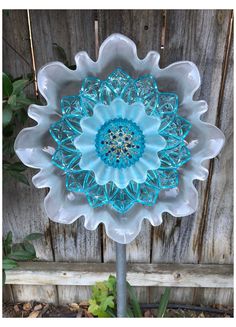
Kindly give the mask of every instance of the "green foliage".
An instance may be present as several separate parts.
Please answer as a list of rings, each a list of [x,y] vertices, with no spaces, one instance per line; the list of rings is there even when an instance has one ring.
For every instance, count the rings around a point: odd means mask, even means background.
[[[116,278],[110,274],[108,280],[101,282],[97,282],[92,288],[92,296],[89,302],[90,305],[88,309],[90,313],[91,313],[95,316],[100,317],[116,317]],[[133,289],[127,281],[128,298],[127,313],[127,317],[142,317],[142,313],[135,293]]]
[[[28,168],[19,162],[15,155],[14,148],[14,144],[16,133],[16,126],[20,124],[21,126],[25,124],[28,118],[26,110],[31,103],[38,103],[37,99],[28,97],[25,94],[25,89],[29,84],[33,82],[33,75],[31,72],[25,76],[21,76],[14,79],[8,74],[2,72],[2,82],[3,94],[2,105],[3,113],[2,111],[3,133],[3,176],[4,183],[8,178],[12,178],[28,186],[29,184],[24,172]],[[52,46],[58,58],[70,69],[75,69],[76,65],[70,65],[65,49],[56,43],[53,43]],[[4,10],[3,13],[8,16],[9,14],[9,10]]]
[[[3,168],[5,176],[8,176],[6,175],[13,177],[23,183],[27,185],[29,185],[28,181],[25,175],[21,173],[23,172],[27,169],[26,168],[21,162],[8,163],[10,162],[3,162]]]
[[[8,16],[10,15],[10,11],[8,10],[3,10],[2,13],[3,11],[3,15]]]
[[[3,242],[3,249],[5,253],[6,257],[9,253],[10,255],[12,243],[12,233],[13,232],[9,231],[4,241]]]
[[[116,278],[110,274],[108,280],[101,282],[97,282],[92,288],[92,296],[89,302],[89,306],[88,311],[95,316],[100,317],[116,317],[116,306],[117,308],[116,299]],[[127,282],[127,317],[133,318],[136,317],[143,317],[143,315],[136,295],[133,287]],[[167,287],[161,297],[158,312],[158,317],[164,317],[166,312],[168,301],[169,301],[170,289]]]
[[[13,90],[13,86],[11,80],[7,74],[3,73],[2,78],[3,76],[3,82],[2,80],[3,88],[3,97],[9,97],[11,95]]]
[[[134,317],[141,317],[143,316],[141,310],[141,309],[139,304],[135,293],[134,290],[128,282],[127,283],[127,288],[130,301],[131,309],[131,311]],[[129,315],[129,312],[128,313]]]
[[[33,233],[29,234],[28,236],[26,236],[24,240],[29,241],[37,240],[41,238],[42,236],[42,234],[40,233]]]
[[[12,232],[10,231],[7,235],[5,239],[3,241],[3,262],[2,266],[3,272],[3,283],[5,283],[5,271],[8,270],[16,268],[18,265],[17,261],[24,261],[33,260],[37,258],[35,249],[31,241],[36,240],[42,237],[44,235],[40,233],[33,233],[26,236],[21,243],[13,243]]]
[[[32,82],[28,79],[18,79],[14,81],[11,80],[10,76],[6,75],[8,74],[3,73],[2,77],[3,91],[3,126],[4,128],[14,121],[12,120],[17,117],[16,112],[19,110],[23,110],[29,105],[35,101],[35,100],[29,98],[24,94],[24,90],[26,86],[30,84]]]
[[[164,317],[164,316],[166,312],[167,307],[169,300],[170,292],[170,288],[165,288],[165,290],[161,297],[158,311],[158,317]]]
[[[92,296],[90,300],[89,301],[89,306],[88,311],[94,315],[94,316],[103,317],[111,317],[115,316],[115,314],[113,310],[115,306],[115,304],[114,299],[116,281],[114,276],[109,276],[108,280],[103,282],[97,282],[95,286],[93,286],[92,291]]]
[[[65,49],[56,43],[52,43],[52,45],[56,53],[56,55],[59,59],[59,60],[63,62],[65,66],[66,66],[70,69],[74,70],[76,69],[76,65],[71,65],[69,62],[68,57],[66,53]]]
[[[3,173],[4,179],[11,177],[29,186],[27,179],[23,173],[27,168],[22,164],[16,160],[13,146],[14,146],[15,135],[14,134],[17,123],[24,124],[27,119],[26,109],[31,103],[35,102],[35,99],[31,99],[25,95],[24,91],[25,87],[31,83],[30,79],[26,78],[20,78],[13,80],[10,76],[3,72],[2,76],[3,98],[2,103],[3,107],[3,111],[2,115],[3,119]]]
[[[11,259],[3,259],[3,263],[2,266],[4,270],[9,270],[17,267],[18,265],[16,261]]]
[[[68,67],[69,66],[69,62],[65,51],[63,47],[62,47],[56,43],[52,43],[53,46],[57,53],[57,55],[62,62]]]

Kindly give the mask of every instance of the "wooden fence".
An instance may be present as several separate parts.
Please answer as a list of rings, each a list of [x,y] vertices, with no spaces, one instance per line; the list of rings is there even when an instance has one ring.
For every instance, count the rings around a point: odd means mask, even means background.
[[[231,10],[116,10],[32,10],[27,17],[27,10],[13,10],[3,15],[3,70],[15,77],[32,72],[32,61],[29,34],[28,18],[30,17],[36,67],[36,71],[48,61],[63,60],[64,54],[53,44],[57,44],[65,50],[69,63],[74,64],[74,55],[80,50],[85,50],[95,60],[98,46],[111,33],[120,32],[134,40],[138,48],[138,54],[142,59],[150,49],[160,51],[160,65],[163,67],[179,60],[191,60],[199,67],[203,85],[194,98],[207,100],[209,108],[203,119],[220,127],[226,138],[226,144],[220,155],[209,163],[209,176],[207,181],[196,183],[199,195],[199,207],[195,214],[182,218],[174,218],[166,213],[162,226],[154,228],[148,222],[144,222],[139,236],[127,248],[127,256],[130,263],[129,279],[136,287],[140,301],[144,303],[153,303],[159,301],[164,285],[172,286],[171,302],[182,303],[209,304],[219,303],[231,305],[233,301],[232,278],[233,250],[233,193],[233,37],[232,28],[233,14]],[[82,218],[70,225],[57,224],[49,220],[44,211],[43,202],[46,191],[12,181],[4,185],[3,210],[4,221],[3,228],[4,235],[11,229],[16,242],[30,232],[41,232],[45,235],[40,241],[35,242],[39,259],[46,263],[22,264],[18,272],[12,272],[7,275],[8,289],[5,295],[10,301],[35,300],[59,303],[69,303],[89,298],[91,284],[114,270],[112,263],[115,259],[114,242],[107,237],[101,225],[94,231],[85,230]],[[27,177],[31,178],[35,171],[29,170]],[[89,280],[83,277],[86,273],[90,276]]]

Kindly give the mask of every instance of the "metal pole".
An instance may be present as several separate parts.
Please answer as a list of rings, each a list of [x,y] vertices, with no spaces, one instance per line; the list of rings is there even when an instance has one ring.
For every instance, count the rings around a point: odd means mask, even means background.
[[[127,301],[126,277],[126,244],[116,243],[116,268],[117,288],[117,317],[126,317]]]

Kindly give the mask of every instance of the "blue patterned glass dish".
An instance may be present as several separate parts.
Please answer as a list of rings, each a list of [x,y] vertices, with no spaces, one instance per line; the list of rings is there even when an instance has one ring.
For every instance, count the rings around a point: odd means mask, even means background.
[[[191,128],[190,122],[184,118],[178,115],[178,96],[173,93],[164,93],[159,91],[155,79],[150,75],[142,76],[136,79],[131,78],[124,70],[117,68],[104,80],[92,77],[85,78],[79,94],[72,96],[64,96],[61,100],[61,119],[51,125],[50,132],[58,147],[52,157],[52,163],[65,172],[66,176],[66,187],[68,191],[84,193],[91,207],[95,208],[108,205],[121,214],[126,212],[137,203],[147,206],[153,206],[158,200],[158,195],[161,189],[169,190],[178,186],[178,169],[191,159],[191,155],[185,139]]]

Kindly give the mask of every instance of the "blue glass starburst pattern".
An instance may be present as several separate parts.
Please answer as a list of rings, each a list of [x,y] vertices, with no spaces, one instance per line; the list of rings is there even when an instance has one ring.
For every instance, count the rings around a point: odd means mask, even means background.
[[[178,114],[178,98],[176,94],[160,92],[154,79],[150,74],[134,79],[119,67],[109,75],[105,81],[94,77],[88,77],[84,79],[79,94],[72,96],[64,96],[61,100],[61,106],[62,118],[50,126],[50,133],[58,145],[52,157],[52,163],[65,172],[66,176],[66,187],[69,192],[81,192],[85,194],[90,205],[94,208],[106,205],[122,214],[126,212],[137,203],[147,206],[155,206],[160,191],[178,187],[179,168],[185,164],[192,158],[185,139],[191,128],[191,123]],[[115,98],[120,98],[128,104],[139,102],[143,103],[147,115],[160,118],[161,122],[158,132],[166,141],[166,147],[157,153],[160,160],[160,165],[158,169],[148,171],[146,180],[143,184],[132,181],[123,190],[111,181],[103,185],[97,184],[93,171],[81,169],[80,165],[81,153],[76,147],[74,142],[77,137],[83,133],[80,123],[82,118],[92,116],[94,107],[98,102],[109,106]],[[110,167],[124,169],[133,165],[141,158],[145,147],[145,139],[141,130],[134,122],[119,118],[115,118],[104,124],[99,130],[95,139],[95,147],[97,155]]]
[[[140,128],[133,122],[126,119],[118,118],[110,120],[103,125],[98,132],[96,138],[95,143],[98,156],[108,165],[116,168],[126,168],[134,164],[141,157],[145,147],[144,142],[144,136]]]

